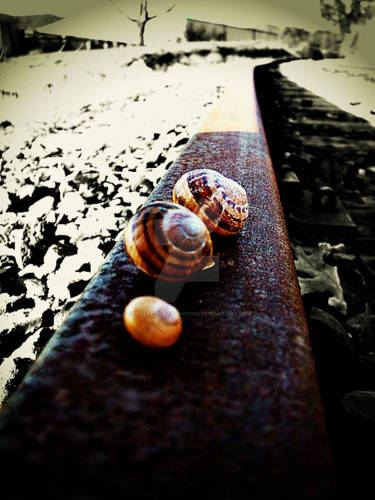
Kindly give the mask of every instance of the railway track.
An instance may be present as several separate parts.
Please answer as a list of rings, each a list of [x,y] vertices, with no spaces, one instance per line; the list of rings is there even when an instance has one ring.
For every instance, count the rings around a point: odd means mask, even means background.
[[[122,241],[118,242],[61,329],[54,336],[4,410],[1,419],[1,453],[6,463],[4,474],[21,476],[25,482],[14,484],[14,499],[37,493],[43,498],[138,498],[187,498],[204,490],[209,498],[326,498],[335,498],[336,489],[329,442],[306,321],[271,160],[249,69],[233,93],[227,92],[215,111],[202,126],[148,200],[170,199],[174,183],[184,172],[200,166],[203,156],[206,167],[215,168],[240,182],[248,192],[252,209],[248,223],[237,239],[214,239],[218,268],[196,277],[197,281],[184,284],[174,303],[183,314],[184,330],[178,345],[162,353],[150,352],[138,346],[127,336],[122,323],[122,308],[135,296],[155,293],[155,280],[145,277],[127,260]]]
[[[315,253],[321,241],[332,247],[324,258],[327,264],[337,268],[346,307],[344,311],[330,305],[327,300],[328,291],[309,289],[303,294],[304,306],[308,321],[338,479],[340,499],[365,498],[371,486],[371,465],[366,458],[374,447],[373,416],[368,410],[369,400],[358,401],[365,390],[369,399],[374,391],[374,340],[375,308],[374,295],[375,289],[374,256],[375,240],[374,195],[375,189],[371,167],[375,162],[375,130],[367,121],[342,110],[283,76],[282,67],[276,62],[257,69],[258,95],[262,106],[262,116],[279,185],[289,233],[294,252],[302,246]],[[329,189],[336,203],[332,206],[313,208],[311,202],[311,192],[317,193],[323,189]]]

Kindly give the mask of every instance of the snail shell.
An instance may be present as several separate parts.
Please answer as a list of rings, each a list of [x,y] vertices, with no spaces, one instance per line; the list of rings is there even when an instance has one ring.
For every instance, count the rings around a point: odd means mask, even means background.
[[[182,320],[179,311],[173,306],[161,299],[151,296],[141,296],[132,300],[125,308],[123,316],[124,323],[129,333],[133,338],[147,347],[156,348],[168,347],[174,344],[179,337],[182,331]]]
[[[167,281],[183,281],[194,272],[212,265],[212,243],[210,235],[205,225],[200,218],[186,208],[171,202],[157,201],[146,205],[133,216],[126,228],[124,238],[125,246],[128,254],[133,263],[148,275],[161,278]]]
[[[246,192],[241,185],[216,171],[211,169],[198,169],[186,173],[176,183],[173,190],[173,201],[186,207],[196,214],[203,220],[210,232],[214,232],[223,235],[235,235],[244,225],[248,216],[248,204]]]

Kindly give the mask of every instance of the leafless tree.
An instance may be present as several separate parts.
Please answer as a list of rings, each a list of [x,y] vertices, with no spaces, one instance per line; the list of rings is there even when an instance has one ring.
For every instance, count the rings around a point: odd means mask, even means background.
[[[339,27],[343,42],[349,34],[352,34],[350,46],[353,48],[357,42],[359,36],[358,32],[354,33],[352,27],[361,24],[363,24],[374,16],[375,12],[375,0],[320,0],[320,9],[322,17],[326,19]]]
[[[140,12],[138,18],[134,18],[130,17],[121,9],[115,4],[114,0],[109,0],[110,2],[120,13],[124,15],[130,20],[136,23],[139,31],[139,46],[145,46],[144,40],[144,36],[146,24],[150,21],[159,16],[155,15],[150,16],[148,10],[148,0],[140,0]],[[171,6],[164,12],[169,12],[176,6],[177,2]]]

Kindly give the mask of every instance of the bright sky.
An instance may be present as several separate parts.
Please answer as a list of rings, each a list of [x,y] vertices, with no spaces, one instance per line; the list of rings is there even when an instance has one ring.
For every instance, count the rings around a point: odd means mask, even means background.
[[[179,0],[179,5],[173,10],[184,14],[188,17],[196,18],[243,26],[252,26],[256,24],[301,25],[310,25],[318,29],[321,24],[326,25],[325,21],[322,21],[319,10],[319,0],[235,0],[218,2],[218,0]],[[50,13],[65,17],[74,17],[77,13],[114,10],[109,0],[1,0],[0,12],[15,15],[20,15],[44,13]],[[130,15],[137,15],[139,2],[135,0],[113,0],[119,7]],[[175,3],[175,0],[149,0],[149,14],[157,13],[164,10]]]
[[[320,16],[319,0],[227,0],[223,1],[215,0],[149,0],[149,15],[157,14],[158,18],[147,25],[145,44],[162,43],[168,40],[175,41],[184,31],[187,17],[242,27],[260,27],[271,24],[281,27],[294,26],[310,30],[325,29],[335,31],[335,27]],[[64,17],[64,20],[46,27],[43,31],[61,34],[137,43],[138,39],[137,28],[126,16],[137,17],[139,12],[139,0],[112,0],[126,15],[120,14],[109,0],[1,0],[0,13],[19,15],[49,13]],[[167,14],[165,10],[176,2],[176,7]]]

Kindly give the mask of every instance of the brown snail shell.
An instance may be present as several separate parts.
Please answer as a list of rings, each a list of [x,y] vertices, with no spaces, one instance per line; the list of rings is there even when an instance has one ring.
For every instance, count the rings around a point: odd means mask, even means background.
[[[212,265],[212,243],[210,235],[205,225],[199,217],[186,208],[171,202],[161,201],[155,201],[141,208],[130,220],[125,230],[124,240],[127,253],[134,264],[150,276],[162,278],[167,281],[183,281],[196,271]]]
[[[216,171],[211,169],[197,169],[186,173],[176,183],[173,190],[173,201],[186,207],[196,214],[203,220],[210,232],[214,232],[223,235],[235,235],[244,225],[248,216],[248,204],[246,192],[241,185]]]
[[[164,348],[173,345],[178,339],[182,331],[182,320],[179,311],[173,306],[163,300],[153,296],[141,296],[132,300],[125,308],[123,316],[124,323],[129,333],[133,338],[147,347],[156,348]]]

